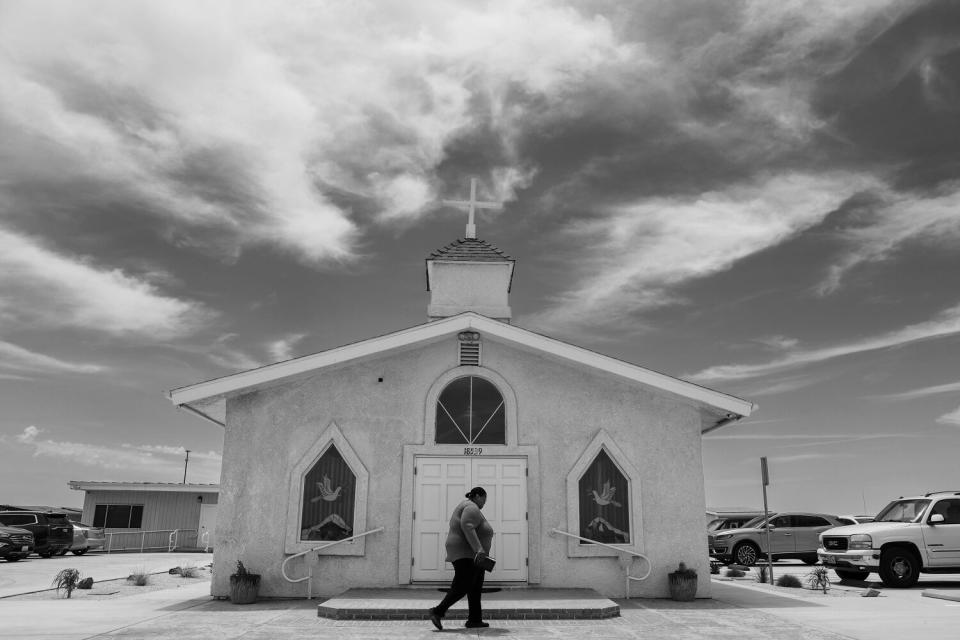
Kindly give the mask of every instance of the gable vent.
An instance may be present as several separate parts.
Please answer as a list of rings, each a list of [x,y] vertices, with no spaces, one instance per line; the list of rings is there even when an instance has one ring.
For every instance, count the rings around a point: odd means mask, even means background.
[[[481,360],[480,356],[481,352],[481,346],[479,341],[466,341],[462,340],[458,342],[459,348],[459,364],[462,366],[480,366]]]

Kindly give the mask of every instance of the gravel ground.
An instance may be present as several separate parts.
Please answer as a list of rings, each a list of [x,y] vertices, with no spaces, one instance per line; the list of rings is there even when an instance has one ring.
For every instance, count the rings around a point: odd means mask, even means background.
[[[98,582],[93,575],[94,583],[91,589],[75,589],[71,594],[71,599],[88,598],[99,600],[119,598],[165,589],[175,589],[188,584],[193,585],[199,581],[210,582],[211,578],[211,571],[210,566],[184,565],[188,567],[192,566],[195,571],[195,577],[185,577],[167,572],[149,573],[147,584],[138,586],[128,579],[120,579],[108,580]],[[66,591],[58,592],[52,588],[47,590],[5,598],[5,602],[20,600],[53,600],[66,598]],[[81,579],[88,577],[81,572]]]

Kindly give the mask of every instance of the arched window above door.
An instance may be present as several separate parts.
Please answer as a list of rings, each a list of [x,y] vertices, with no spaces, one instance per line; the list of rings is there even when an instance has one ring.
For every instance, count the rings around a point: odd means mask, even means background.
[[[436,420],[435,443],[440,444],[471,444],[475,445],[506,444],[506,410],[503,396],[493,383],[479,376],[467,375],[456,378],[446,385],[440,393],[436,405]]]

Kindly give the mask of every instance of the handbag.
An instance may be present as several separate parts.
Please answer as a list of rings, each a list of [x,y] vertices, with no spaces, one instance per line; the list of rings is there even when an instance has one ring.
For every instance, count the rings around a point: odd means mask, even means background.
[[[481,552],[476,554],[474,560],[475,565],[482,568],[487,572],[492,572],[496,563],[495,559]]]

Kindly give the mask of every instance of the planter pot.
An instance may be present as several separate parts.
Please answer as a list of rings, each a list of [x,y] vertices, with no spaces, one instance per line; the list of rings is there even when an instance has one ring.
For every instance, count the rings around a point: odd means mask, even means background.
[[[697,574],[684,570],[668,574],[670,596],[673,600],[682,601],[691,601],[695,599],[698,583]]]
[[[261,576],[258,574],[248,574],[244,576],[230,575],[230,599],[233,604],[250,604],[255,603],[257,599],[260,580]]]

